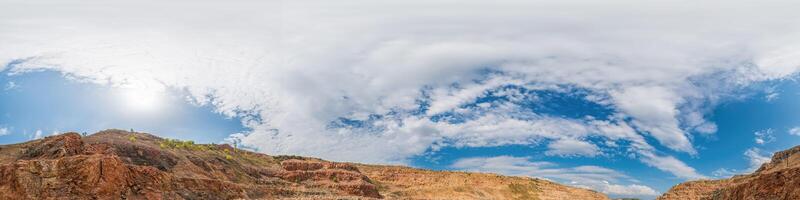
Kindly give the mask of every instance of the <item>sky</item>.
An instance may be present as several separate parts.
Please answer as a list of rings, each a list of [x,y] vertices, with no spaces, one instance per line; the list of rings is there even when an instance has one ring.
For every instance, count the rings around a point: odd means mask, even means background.
[[[311,156],[336,161],[405,165],[433,169],[487,172],[543,178],[570,185],[589,188],[616,197],[653,198],[675,184],[688,180],[720,178],[753,171],[776,151],[800,144],[800,120],[795,113],[800,92],[796,81],[800,58],[800,25],[797,1],[654,1],[436,1],[235,1],[181,0],[165,1],[81,0],[51,1],[3,0],[0,4],[0,100],[0,144],[15,143],[67,131],[90,132],[112,128],[150,132],[160,136],[208,143],[234,142],[263,153]]]

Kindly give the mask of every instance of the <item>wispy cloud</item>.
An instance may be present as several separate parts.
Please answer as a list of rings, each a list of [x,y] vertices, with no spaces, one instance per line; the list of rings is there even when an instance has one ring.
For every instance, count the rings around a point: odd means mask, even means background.
[[[758,148],[751,148],[747,150],[746,150],[744,154],[747,159],[748,159],[750,167],[746,171],[751,172],[757,170],[761,165],[765,163],[770,162],[771,158],[771,153],[764,152],[764,151]]]
[[[799,14],[790,0],[753,5],[745,2],[704,2],[693,7],[676,5],[652,6],[650,2],[622,1],[601,4],[593,1],[563,2],[525,1],[458,1],[407,1],[391,3],[368,1],[281,1],[246,1],[230,5],[225,2],[180,0],[168,4],[152,0],[129,3],[109,1],[90,5],[80,0],[37,2],[10,0],[0,3],[0,64],[14,74],[46,69],[57,70],[77,80],[122,87],[173,88],[189,92],[191,101],[214,106],[215,110],[229,116],[239,116],[251,131],[234,137],[267,153],[308,155],[338,160],[385,163],[405,163],[412,157],[443,146],[547,145],[550,156],[597,156],[567,143],[604,151],[603,146],[621,141],[633,144],[622,150],[633,152],[644,164],[686,178],[704,177],[674,156],[662,154],[646,141],[653,141],[677,153],[698,154],[691,140],[694,133],[713,134],[717,126],[703,117],[706,112],[741,87],[761,81],[785,78],[796,72],[800,62]],[[608,120],[520,113],[531,112],[527,107],[479,102],[491,109],[467,106],[490,90],[509,85],[535,90],[561,90],[565,87],[584,89],[593,95],[585,99],[609,108],[614,112]],[[437,115],[445,113],[473,113],[469,116],[450,122],[434,120]],[[356,119],[364,126],[329,126],[341,118]],[[536,101],[519,92],[507,91],[502,99]],[[86,6],[46,6],[67,3]],[[34,8],[42,12],[26,12]]]
[[[721,178],[728,178],[736,175],[744,173],[740,171],[740,170],[724,168],[720,168],[712,172],[712,174],[714,177]]]
[[[703,179],[707,178],[706,176],[701,174],[694,169],[683,162],[672,156],[662,156],[656,155],[651,152],[640,152],[641,156],[641,160],[649,166],[665,171],[669,172],[681,178],[688,179]]]
[[[592,157],[601,154],[600,149],[595,145],[586,141],[583,141],[570,138],[563,138],[552,142],[548,146],[548,150],[544,153],[547,155],[554,155],[565,156],[580,155]]]
[[[39,139],[43,138],[43,132],[40,130],[36,130],[32,136],[32,139]]]
[[[738,169],[720,168],[711,173],[712,175],[719,178],[727,178],[736,175],[742,174],[751,173],[758,169],[762,165],[771,161],[771,153],[766,152],[761,149],[753,147],[753,148],[748,149],[743,153],[744,157],[749,163],[749,167],[745,169]]]
[[[17,89],[19,86],[19,85],[12,81],[8,81],[4,87],[4,89],[5,91]]]
[[[754,139],[756,144],[762,145],[765,144],[773,142],[775,139],[774,134],[773,136],[774,130],[772,129],[763,129],[765,130],[761,130],[754,132],[755,137]]]
[[[765,94],[764,99],[768,102],[778,99],[780,95],[780,92],[776,87],[772,86],[774,87],[769,87],[765,88],[764,92]]]
[[[0,127],[0,136],[2,136],[10,134],[10,131],[8,127]]]
[[[800,136],[800,127],[792,127],[794,128],[790,128],[788,131],[789,134],[791,135]]]

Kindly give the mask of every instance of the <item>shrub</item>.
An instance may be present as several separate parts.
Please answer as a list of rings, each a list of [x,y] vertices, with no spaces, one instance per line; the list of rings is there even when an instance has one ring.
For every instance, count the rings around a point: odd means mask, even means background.
[[[207,145],[199,144],[195,144],[194,141],[189,140],[185,141],[183,141],[175,139],[166,139],[161,142],[160,142],[159,146],[162,148],[172,148],[181,149],[194,150],[205,151],[209,150],[209,146]]]

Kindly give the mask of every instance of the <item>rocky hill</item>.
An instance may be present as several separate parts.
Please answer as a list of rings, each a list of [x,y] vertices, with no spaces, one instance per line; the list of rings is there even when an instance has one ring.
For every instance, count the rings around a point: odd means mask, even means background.
[[[793,200],[800,199],[800,145],[788,150],[775,153],[769,163],[765,163],[757,170],[751,174],[734,176],[728,179],[691,181],[674,186],[668,192],[657,198],[659,200],[671,200],[675,199],[686,200]]]
[[[569,187],[540,179],[502,176],[494,174],[434,171],[395,166],[357,165],[358,169],[378,184],[380,193],[388,199],[526,199],[549,200],[578,200],[609,199],[604,195],[600,193],[578,188]]]
[[[565,186],[541,179],[499,176],[493,174],[433,171],[394,166],[386,166],[331,162],[318,159],[294,156],[271,156],[237,149],[228,145],[198,144],[188,141],[163,139],[152,135],[118,130],[107,130],[88,136],[82,136],[76,133],[67,133],[18,144],[0,146],[0,199],[541,199],[609,199],[604,195],[593,191]]]

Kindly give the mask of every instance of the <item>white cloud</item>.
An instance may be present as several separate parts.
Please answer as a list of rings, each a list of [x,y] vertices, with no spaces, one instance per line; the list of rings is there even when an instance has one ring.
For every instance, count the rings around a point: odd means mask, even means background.
[[[574,139],[570,138],[562,138],[550,143],[548,146],[549,150],[544,153],[547,155],[556,155],[565,156],[580,155],[592,157],[601,154],[599,148],[595,145],[588,142]]]
[[[763,150],[754,147],[746,150],[743,154],[745,159],[747,159],[749,164],[748,168],[740,170],[734,169],[722,168],[715,170],[712,174],[719,178],[727,178],[736,175],[742,174],[751,173],[758,169],[762,164],[767,163],[771,161],[771,153],[765,152]]]
[[[764,99],[768,102],[778,99],[780,95],[780,93],[776,88],[772,87],[769,87],[765,89],[765,94],[766,92]]]
[[[747,159],[748,159],[750,166],[747,170],[747,172],[751,172],[757,170],[761,165],[765,163],[770,162],[771,158],[771,154],[764,151],[758,148],[751,148],[747,150],[746,150],[744,154]]]
[[[712,175],[718,178],[727,178],[731,177],[735,175],[741,174],[743,173],[738,170],[725,168],[720,168],[712,172]]]
[[[610,182],[631,181],[636,180],[614,170],[597,166],[588,165],[569,168],[560,168],[555,164],[548,162],[536,162],[527,157],[498,156],[496,157],[484,157],[464,158],[456,161],[451,167],[455,169],[470,171],[497,173],[506,175],[535,177],[553,180],[566,184],[591,189],[611,195],[634,196],[647,196],[652,197],[660,194],[653,189],[647,186],[635,184],[624,185],[622,184],[613,184]]]
[[[689,166],[677,159],[672,156],[658,156],[651,152],[640,152],[641,160],[646,164],[652,167],[658,168],[658,169],[669,172],[681,178],[688,179],[702,179],[709,178],[699,173],[693,168]]]
[[[587,188],[602,192],[611,195],[630,197],[644,196],[645,197],[654,197],[660,195],[660,193],[651,188],[647,186],[637,184],[623,185],[615,184],[611,184],[606,181],[601,182],[603,183],[593,186],[584,186]]]
[[[775,139],[775,137],[773,135],[773,129],[763,129],[765,130],[761,130],[754,132],[755,138],[755,143],[759,144],[760,145],[773,142]]]
[[[693,6],[681,4],[661,5],[637,1],[596,2],[592,1],[557,2],[537,1],[408,1],[393,3],[366,1],[253,1],[221,2],[202,0],[165,2],[149,0],[131,2],[70,0],[57,2],[12,0],[0,2],[0,63],[9,64],[11,74],[48,69],[61,71],[74,79],[119,87],[155,89],[173,88],[188,92],[196,103],[213,105],[220,114],[244,117],[244,124],[253,131],[236,136],[242,143],[272,154],[300,154],[347,161],[402,163],[410,157],[443,146],[495,146],[511,144],[538,144],[549,141],[550,151],[587,155],[557,145],[573,138],[586,147],[588,137],[599,137],[602,143],[613,144],[618,140],[630,141],[643,163],[685,178],[703,177],[692,168],[671,156],[658,155],[637,130],[673,150],[696,155],[691,131],[709,134],[716,131],[716,125],[704,119],[702,108],[713,107],[725,93],[757,81],[785,78],[797,71],[800,42],[800,23],[793,1],[779,1],[754,5],[746,2],[716,1]],[[478,113],[478,117],[457,125],[429,121],[429,115],[448,111],[463,112],[458,106],[472,101],[487,89],[507,84],[552,89],[567,85],[597,93],[593,100],[613,108],[617,119],[603,121],[539,116],[524,118]],[[403,113],[370,123],[377,129],[328,129],[329,123],[339,117],[363,118],[372,114],[416,109],[426,87],[430,93],[430,108],[422,116]],[[473,80],[484,78],[486,69],[502,72],[481,83]],[[497,108],[512,113],[522,112],[515,106]]]
[[[687,113],[682,116],[682,121],[686,127],[690,128],[698,133],[705,134],[714,134],[717,130],[717,125],[714,123],[706,120],[703,115],[703,110],[694,110]]]
[[[495,76],[488,80],[480,83],[468,83],[467,85],[461,86],[464,89],[455,90],[451,88],[439,88],[434,90],[431,98],[433,102],[427,113],[430,115],[439,113],[451,110],[463,104],[468,103],[481,96],[488,90],[496,88],[503,85],[522,85],[525,83],[516,79],[508,78],[510,77]]]
[[[19,85],[12,81],[8,81],[10,82],[7,82],[4,88],[4,90],[8,91],[9,90],[17,89],[19,86]]]
[[[36,130],[33,135],[33,138],[31,139],[39,139],[43,138],[42,131],[40,130]]]
[[[791,135],[800,136],[800,127],[794,127],[790,129],[789,128],[788,133]]]
[[[0,129],[0,136],[2,136],[10,134],[9,128],[7,127],[3,127],[1,128]]]
[[[678,112],[677,107],[681,100],[674,92],[662,87],[631,87],[622,92],[611,93],[621,110],[634,117],[634,125],[646,131],[664,145],[672,149],[688,152],[693,154],[697,152],[692,146],[688,138],[685,134],[679,127],[678,119],[676,119]]]

